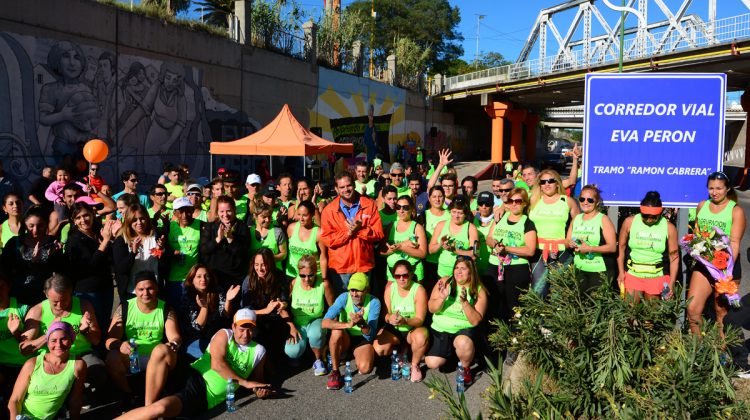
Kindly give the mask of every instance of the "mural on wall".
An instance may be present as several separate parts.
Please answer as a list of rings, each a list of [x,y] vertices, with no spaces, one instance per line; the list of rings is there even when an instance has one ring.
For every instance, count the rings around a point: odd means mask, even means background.
[[[321,128],[323,137],[330,140],[355,144],[355,154],[365,153],[365,143],[371,140],[365,135],[371,115],[374,134],[372,141],[378,146],[378,151],[387,162],[396,154],[398,147],[408,139],[405,121],[405,103],[406,93],[403,89],[331,70],[320,67],[319,72],[318,99],[313,108],[309,110],[311,126]]]
[[[235,139],[256,131],[260,125],[242,113],[213,99],[209,89],[202,84],[203,71],[198,68],[177,63],[121,54],[117,56],[113,50],[80,44],[69,40],[57,40],[0,32],[0,157],[4,159],[6,173],[25,184],[36,178],[45,164],[71,164],[80,158],[83,144],[89,139],[100,138],[108,143],[110,150],[109,158],[102,165],[102,175],[118,189],[120,172],[133,168],[143,175],[142,185],[150,185],[162,173],[165,162],[189,164],[192,176],[208,176],[209,166],[208,146],[211,140],[225,141]]]

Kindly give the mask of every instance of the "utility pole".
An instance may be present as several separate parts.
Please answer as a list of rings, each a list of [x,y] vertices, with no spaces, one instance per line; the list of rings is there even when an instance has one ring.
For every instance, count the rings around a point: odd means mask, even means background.
[[[478,66],[479,61],[480,33],[480,23],[486,16],[487,15],[479,14],[474,14],[477,16],[476,35],[476,43],[475,64],[475,70]]]

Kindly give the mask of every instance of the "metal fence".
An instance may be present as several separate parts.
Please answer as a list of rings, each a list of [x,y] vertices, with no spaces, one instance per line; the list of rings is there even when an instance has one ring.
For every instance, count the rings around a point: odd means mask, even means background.
[[[713,25],[694,16],[684,21],[682,27],[687,37],[672,28],[650,31],[643,37],[632,36],[624,41],[623,61],[630,61],[688,50],[716,46],[750,38],[750,14],[744,14],[714,21]],[[558,55],[526,61],[446,78],[444,86],[445,91],[455,91],[475,86],[519,80],[616,63],[619,61],[619,43],[609,44],[602,40],[589,45],[588,52],[581,44],[572,50],[567,50]]]

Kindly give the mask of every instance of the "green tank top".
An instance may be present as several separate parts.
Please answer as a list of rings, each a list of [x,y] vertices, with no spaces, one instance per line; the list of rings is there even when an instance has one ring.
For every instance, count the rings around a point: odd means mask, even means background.
[[[463,329],[473,328],[473,326],[469,321],[463,311],[460,299],[461,290],[457,290],[455,294],[451,293],[454,286],[454,282],[449,285],[449,294],[440,310],[433,315],[432,324],[432,328],[436,331],[454,334]],[[477,299],[470,296],[467,289],[467,299],[470,304],[474,305]],[[481,284],[477,291],[481,290]],[[463,290],[465,287],[461,287]]]
[[[207,215],[207,210],[203,209],[195,219],[204,223],[206,223],[208,222]]]
[[[23,318],[25,318],[28,308],[26,305],[19,305],[15,297],[10,297],[8,307],[0,312],[0,359],[4,365],[22,366],[28,358],[20,354],[19,343],[16,339],[10,332],[7,325],[9,315],[14,314],[20,318],[21,322],[19,330],[22,332],[24,328]]]
[[[320,252],[317,245],[317,235],[319,227],[315,226],[310,230],[310,234],[307,240],[303,242],[299,236],[300,222],[294,224],[292,235],[288,239],[288,258],[286,270],[286,275],[292,278],[296,278],[298,274],[298,270],[297,266],[301,257],[305,255],[313,255],[318,263],[320,260]],[[317,274],[321,274],[319,263],[318,265]]]
[[[161,215],[166,217],[168,221],[172,219],[172,212],[173,211],[164,209],[166,210],[162,211]],[[164,221],[160,218],[159,218],[156,223],[156,227],[159,228],[163,228],[164,226]],[[147,211],[148,213],[150,218],[153,219],[156,213],[152,208],[148,208]]]
[[[197,360],[191,364],[191,367],[200,373],[205,381],[207,396],[207,408],[210,409],[224,402],[226,398],[227,379],[211,368],[211,364],[210,343],[202,356]],[[257,344],[252,341],[247,345],[245,351],[241,350],[234,339],[232,330],[226,329],[218,332],[224,331],[229,335],[228,339],[225,360],[233,372],[242,378],[248,378],[253,370]]]
[[[275,256],[279,251],[279,245],[276,239],[276,232],[274,227],[270,227],[266,236],[260,240],[258,238],[256,227],[250,227],[251,244],[249,249],[251,257],[261,248],[265,247],[270,249]],[[275,261],[276,268],[282,271],[282,261]]]
[[[566,224],[569,216],[570,210],[565,196],[561,196],[561,199],[551,204],[547,204],[541,197],[533,209],[529,212],[529,218],[533,221],[537,231],[537,234],[540,239],[557,240],[564,240],[566,236]],[[561,244],[557,246],[559,251],[564,251],[565,245]],[[541,241],[537,247],[542,250],[544,246]]]
[[[490,232],[491,222],[483,227],[481,221],[477,216],[474,220],[474,224],[477,230],[479,243],[478,248],[478,255],[476,261],[477,269],[479,273],[484,273],[484,272],[489,264],[489,258],[492,250],[487,245],[487,238]]]
[[[304,326],[308,325],[313,321],[323,316],[325,300],[324,295],[324,285],[322,279],[318,277],[312,289],[306,291],[302,286],[302,279],[296,278],[294,284],[291,297],[291,311],[293,316],[294,322],[297,326]]]
[[[349,318],[349,313],[354,313],[354,307],[351,295],[347,295],[347,300],[344,311],[343,310],[339,317],[340,322],[348,322]],[[369,316],[370,304],[372,300],[372,296],[368,294],[364,297],[363,314],[363,318],[366,322]],[[361,329],[358,325],[354,325],[354,326],[348,329],[349,334],[355,336],[363,336]]]
[[[361,193],[362,189],[362,187],[366,187],[366,195],[371,198],[375,198],[375,181],[376,180],[372,179],[365,183],[362,183],[358,181],[355,181],[355,188],[357,192]]]
[[[391,214],[384,213],[382,209],[379,212],[381,220],[381,226],[384,231],[388,228],[388,226],[392,224],[398,220],[398,216],[395,212]]]
[[[697,214],[697,223],[701,231],[706,231],[711,232],[714,226],[722,230],[725,234],[729,235],[732,227],[732,213],[736,203],[730,200],[723,210],[718,213],[713,213],[710,209],[710,204],[707,200],[701,209]],[[3,238],[5,234],[3,230]]]
[[[200,221],[196,219],[191,224],[184,228],[180,227],[178,222],[172,221],[170,224],[168,239],[170,247],[175,251],[180,251],[183,255],[179,257],[170,258],[170,272],[168,278],[169,281],[182,282],[185,278],[192,267],[197,261],[200,242]]]
[[[249,203],[247,196],[241,196],[240,198],[235,200],[235,205],[236,209],[235,211],[237,220],[245,221],[248,213]]]
[[[641,278],[650,278],[661,277],[664,273],[663,268],[656,268],[655,265],[662,263],[668,237],[668,222],[663,216],[658,223],[652,226],[648,226],[643,223],[641,217],[638,213],[633,219],[630,230],[628,241],[628,247],[630,251],[629,258],[626,271]]]
[[[63,245],[67,243],[68,235],[69,237],[70,227],[70,223],[67,223],[61,228],[60,233],[60,243],[63,244]]]
[[[12,232],[10,227],[9,220],[5,220],[0,227],[0,248],[6,243],[13,237],[17,236],[17,233]]]
[[[437,224],[442,221],[446,221],[446,222],[450,220],[450,213],[444,210],[443,214],[440,216],[435,216],[429,209],[425,211],[425,229],[427,240],[428,245],[430,243]],[[439,248],[437,252],[433,254],[428,252],[427,256],[425,260],[431,263],[437,263],[442,252],[442,248]]]
[[[599,246],[602,242],[601,232],[602,226],[602,222],[604,215],[600,213],[590,220],[583,219],[583,212],[575,217],[572,224],[572,238],[579,240],[590,246]],[[605,272],[607,268],[603,257],[601,253],[592,252],[584,254],[579,253],[575,253],[574,258],[574,264],[577,269],[586,272]]]
[[[138,349],[139,355],[150,355],[154,347],[161,343],[164,336],[165,322],[165,301],[159,300],[156,308],[151,312],[147,314],[142,312],[138,307],[137,302],[137,298],[133,298],[128,301],[127,318],[125,322],[125,335],[127,339],[135,338]]]
[[[457,250],[467,250],[471,248],[471,244],[469,244],[469,227],[470,223],[467,221],[463,223],[460,231],[455,235],[450,232],[450,222],[445,223],[441,231],[437,233],[439,241],[443,236],[447,236],[453,239]],[[438,261],[438,275],[441,277],[450,276],[453,272],[453,267],[457,258],[457,254],[449,251],[443,250],[440,255]]]
[[[168,192],[168,195],[172,195],[176,199],[184,196],[183,184],[179,184],[175,185],[170,182],[164,185]],[[166,209],[173,210],[173,202],[167,201],[165,205]]]
[[[41,355],[36,358],[34,369],[30,377],[27,392],[22,404],[21,413],[33,419],[43,419],[52,418],[62,407],[75,381],[75,359],[71,357],[66,364],[62,371],[56,374],[50,374],[44,371],[44,356]]]
[[[390,303],[391,308],[390,313],[399,312],[400,315],[407,318],[413,318],[416,314],[416,309],[415,296],[417,291],[421,286],[420,284],[412,282],[410,288],[406,297],[401,297],[398,291],[398,285],[395,283],[391,284]],[[413,329],[413,327],[406,325],[400,325],[396,327],[399,331],[407,332]]]
[[[397,189],[397,198],[398,198],[402,196],[407,195],[407,196],[411,194],[411,191],[408,185],[404,181],[406,180],[402,180],[402,186],[398,187],[396,187]]]
[[[79,328],[83,315],[81,308],[81,303],[78,297],[72,296],[71,309],[68,315],[59,320],[70,323],[76,334],[75,339],[70,349],[71,356],[79,356],[91,352],[92,348],[91,344],[84,335],[79,333]],[[55,316],[51,309],[49,300],[44,300],[41,305],[40,335],[46,334],[49,327],[55,320]],[[46,345],[42,348],[42,352],[45,352],[47,348]]]
[[[496,225],[492,234],[494,239],[498,241],[502,240],[503,245],[511,247],[522,247],[526,245],[525,240],[525,226],[528,216],[522,214],[518,222],[509,222],[508,218],[510,213],[506,212],[501,219]],[[511,262],[507,265],[515,265],[528,264],[528,260],[525,258],[511,255]],[[491,255],[489,258],[490,263],[494,265],[499,265],[500,261],[497,255]]]
[[[392,275],[391,270],[398,261],[404,259],[410,263],[414,269],[414,274],[417,281],[420,282],[424,279],[424,268],[420,258],[410,256],[402,251],[396,251],[387,257],[387,263],[388,267],[387,272],[387,278],[390,282],[395,280]],[[389,232],[387,240],[389,244],[394,244],[409,240],[416,237],[415,232],[417,224],[415,221],[411,221],[405,232],[398,232],[397,227],[398,223],[393,224]]]

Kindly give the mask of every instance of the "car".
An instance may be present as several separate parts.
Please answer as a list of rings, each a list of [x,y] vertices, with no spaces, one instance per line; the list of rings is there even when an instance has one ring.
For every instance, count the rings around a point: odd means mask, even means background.
[[[549,168],[554,169],[559,172],[563,172],[566,168],[567,162],[565,155],[559,152],[549,152],[542,155],[541,160],[541,165],[542,169]]]

